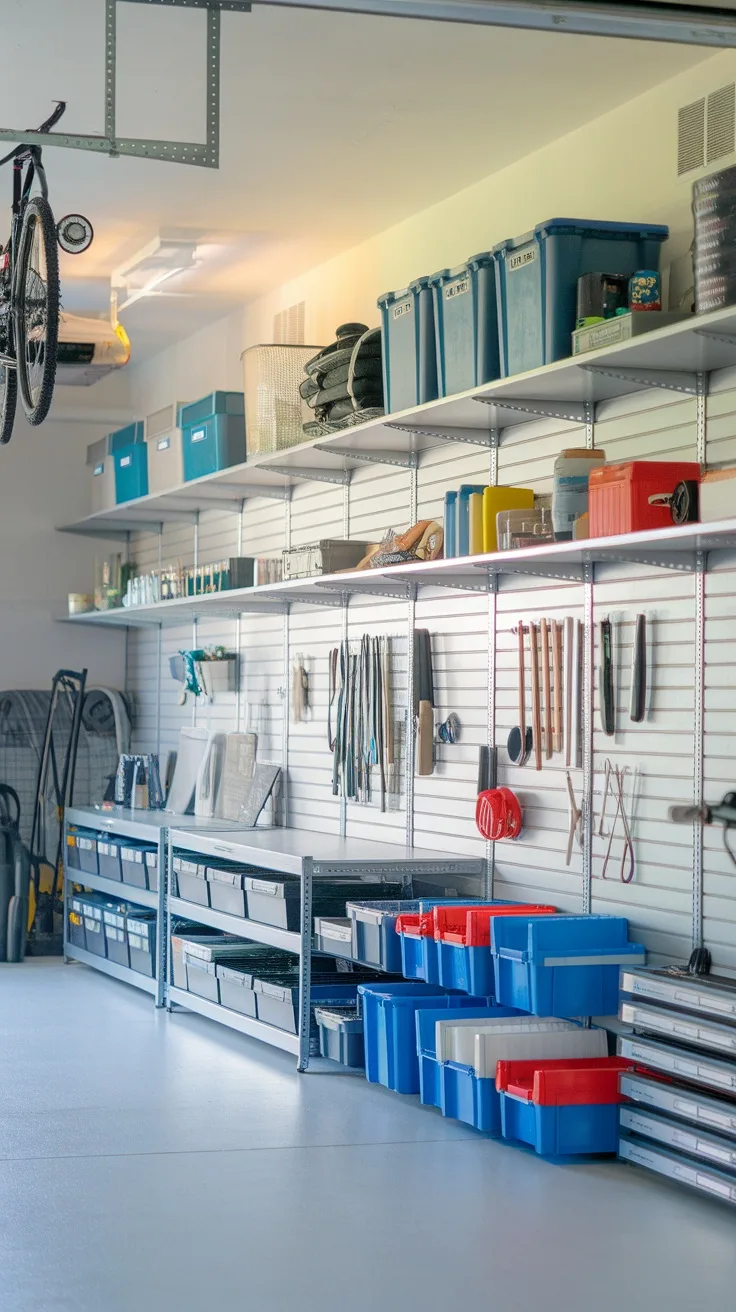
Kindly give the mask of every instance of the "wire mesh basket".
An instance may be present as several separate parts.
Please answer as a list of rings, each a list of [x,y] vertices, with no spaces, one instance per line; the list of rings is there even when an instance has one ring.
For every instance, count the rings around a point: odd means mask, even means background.
[[[247,450],[249,455],[263,454],[285,449],[304,440],[302,429],[302,404],[299,389],[304,377],[304,365],[322,348],[318,346],[262,344],[250,348],[243,352]]]

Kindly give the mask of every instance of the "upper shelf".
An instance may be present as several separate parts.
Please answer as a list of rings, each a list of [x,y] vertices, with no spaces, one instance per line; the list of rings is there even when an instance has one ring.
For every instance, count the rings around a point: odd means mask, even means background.
[[[355,572],[326,575],[157,603],[151,605],[88,613],[67,617],[69,623],[124,627],[179,624],[195,618],[232,617],[246,613],[282,614],[294,603],[341,606],[346,596],[377,596],[407,600],[418,588],[441,587],[463,591],[487,592],[493,579],[503,576],[524,575],[567,581],[582,581],[585,564],[637,563],[681,571],[693,571],[698,565],[698,553],[736,548],[736,518],[709,524],[694,524],[577,542],[550,543],[533,548]]]
[[[378,419],[280,451],[253,457],[244,463],[188,483],[175,490],[143,497],[62,527],[61,531],[112,539],[137,531],[156,531],[165,521],[184,521],[207,509],[237,510],[245,498],[258,497],[289,498],[293,486],[305,480],[339,484],[348,482],[354,469],[367,462],[409,467],[422,452],[452,441],[487,447],[508,439],[516,427],[548,416],[578,425],[593,417],[596,404],[655,386],[690,395],[698,390],[698,376],[736,365],[736,306],[652,332],[615,347],[608,347]]]

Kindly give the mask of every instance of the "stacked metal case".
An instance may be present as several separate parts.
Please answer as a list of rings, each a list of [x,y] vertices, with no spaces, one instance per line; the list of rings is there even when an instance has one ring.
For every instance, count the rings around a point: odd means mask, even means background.
[[[618,1053],[652,1073],[622,1073],[620,1087],[630,1102],[621,1107],[619,1157],[736,1205],[736,981],[715,977],[694,977],[671,969],[622,971],[620,1019],[632,1026],[634,1034],[618,1039]]]

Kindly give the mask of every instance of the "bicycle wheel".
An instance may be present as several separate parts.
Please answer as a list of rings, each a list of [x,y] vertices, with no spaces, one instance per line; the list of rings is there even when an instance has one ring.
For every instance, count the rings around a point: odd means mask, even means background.
[[[12,436],[17,400],[17,376],[15,370],[4,365],[0,365],[0,444],[7,444]]]
[[[27,420],[32,425],[40,425],[47,416],[53,395],[56,372],[58,344],[59,292],[58,254],[55,221],[49,204],[43,197],[31,198],[26,209],[20,236],[15,286],[14,311],[18,383]]]

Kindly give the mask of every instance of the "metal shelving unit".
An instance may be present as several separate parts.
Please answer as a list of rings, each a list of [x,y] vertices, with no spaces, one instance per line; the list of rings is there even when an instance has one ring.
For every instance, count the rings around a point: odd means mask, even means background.
[[[65,868],[63,907],[64,958],[76,960],[153,994],[158,1008],[165,1006],[165,922],[164,879],[161,873],[166,871],[169,827],[174,822],[181,831],[191,825],[203,830],[210,828],[220,831],[238,827],[228,821],[210,821],[194,816],[183,816],[160,812],[137,811],[83,806],[68,808],[65,814],[65,844],[69,827],[79,827],[121,838],[154,844],[158,850],[159,889],[155,892],[121,881],[111,880],[99,875]],[[157,911],[156,954],[157,969],[154,980],[69,943],[68,936],[68,904],[69,886],[75,883],[134,904]]]
[[[167,887],[173,888],[173,858],[175,850],[189,856],[224,857],[233,861],[301,878],[300,932],[292,932],[233,916],[167,895],[167,940],[170,944],[172,915],[181,914],[189,919],[295,952],[299,958],[299,1027],[296,1036],[240,1014],[168,984],[167,993],[168,1008],[178,1005],[297,1055],[297,1070],[306,1071],[309,1065],[312,935],[312,898],[314,881],[380,873],[453,878],[465,876],[479,877],[484,869],[484,861],[438,858],[433,852],[387,844],[316,835],[297,830],[279,829],[231,833],[227,838],[172,828],[169,832]]]

